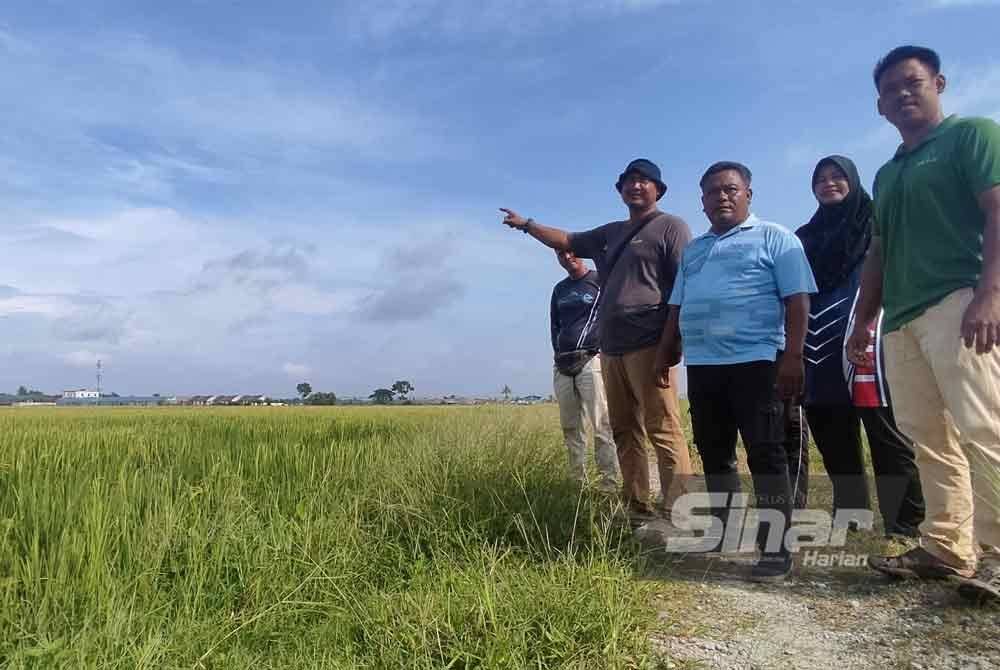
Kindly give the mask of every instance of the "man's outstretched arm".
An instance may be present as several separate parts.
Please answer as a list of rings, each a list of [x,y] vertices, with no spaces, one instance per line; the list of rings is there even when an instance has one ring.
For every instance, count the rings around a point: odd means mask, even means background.
[[[524,218],[513,210],[505,208],[498,208],[505,213],[503,223],[511,228],[519,230],[528,234],[547,246],[559,251],[571,249],[569,234],[565,230],[542,225],[529,218]]]

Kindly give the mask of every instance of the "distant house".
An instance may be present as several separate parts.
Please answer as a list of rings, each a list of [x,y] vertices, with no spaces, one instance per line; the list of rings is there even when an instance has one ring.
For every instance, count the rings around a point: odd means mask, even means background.
[[[76,389],[72,390],[67,390],[63,391],[62,398],[67,399],[98,399],[101,397],[101,393],[96,390],[82,389]]]
[[[59,406],[99,406],[103,407],[114,406],[131,406],[135,407],[146,406],[156,406],[164,403],[164,399],[159,396],[132,396],[102,395],[98,397],[86,396],[88,397],[67,397],[64,395],[54,403]]]
[[[452,395],[446,395],[441,400],[441,404],[446,405],[471,405],[478,404],[478,401],[467,397]]]
[[[264,395],[243,394],[234,397],[230,403],[231,405],[250,406],[263,406],[269,404],[269,398]]]
[[[20,395],[0,393],[0,406],[25,406],[48,405],[54,405],[60,397],[38,392]]]
[[[268,396],[259,394],[239,394],[235,395],[195,395],[183,397],[179,396],[169,400],[167,404],[174,404],[196,406],[262,406],[275,404]]]

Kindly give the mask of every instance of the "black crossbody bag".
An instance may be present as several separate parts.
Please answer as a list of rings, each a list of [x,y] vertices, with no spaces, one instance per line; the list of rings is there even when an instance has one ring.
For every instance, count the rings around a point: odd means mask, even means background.
[[[586,350],[575,350],[568,352],[560,353],[555,356],[555,366],[560,373],[567,376],[576,377],[598,352]]]

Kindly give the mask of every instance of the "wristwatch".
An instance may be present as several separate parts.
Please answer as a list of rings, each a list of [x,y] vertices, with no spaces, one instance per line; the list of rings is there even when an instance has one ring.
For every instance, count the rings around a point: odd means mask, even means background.
[[[525,224],[522,229],[522,233],[528,234],[530,226],[535,223],[533,218],[527,218]]]

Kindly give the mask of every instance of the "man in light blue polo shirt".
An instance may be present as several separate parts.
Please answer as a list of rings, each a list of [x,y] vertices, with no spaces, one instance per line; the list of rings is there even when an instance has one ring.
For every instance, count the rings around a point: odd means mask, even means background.
[[[752,195],[750,170],[740,163],[724,162],[711,165],[701,180],[703,208],[712,224],[709,232],[695,239],[686,247],[669,302],[672,307],[665,329],[657,364],[661,375],[679,361],[681,341],[688,373],[688,391],[695,442],[702,459],[709,492],[740,493],[735,456],[737,432],[746,447],[758,508],[779,513],[772,523],[762,523],[757,538],[763,555],[750,575],[755,581],[780,581],[791,572],[791,557],[783,542],[767,541],[771,530],[783,538],[791,512],[791,493],[784,439],[783,400],[797,398],[801,393],[804,374],[802,352],[808,319],[809,295],[817,288],[799,238],[781,226],[758,219],[749,211]],[[728,520],[728,509],[713,510],[717,518]]]

